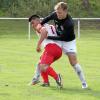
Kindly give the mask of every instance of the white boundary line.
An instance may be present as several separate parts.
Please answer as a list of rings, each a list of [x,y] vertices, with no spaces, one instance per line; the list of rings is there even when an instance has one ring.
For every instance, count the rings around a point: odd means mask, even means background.
[[[100,20],[100,18],[72,18],[75,20]],[[18,20],[16,19],[21,20],[19,19],[23,20],[22,19],[24,20],[28,20],[28,18],[14,18],[4,17],[0,17],[0,19],[11,19],[11,20],[15,19]]]
[[[0,19],[4,19],[15,20],[13,19],[18,20],[23,20],[21,19],[26,20],[29,18],[14,18],[4,17],[6,18],[0,17]]]

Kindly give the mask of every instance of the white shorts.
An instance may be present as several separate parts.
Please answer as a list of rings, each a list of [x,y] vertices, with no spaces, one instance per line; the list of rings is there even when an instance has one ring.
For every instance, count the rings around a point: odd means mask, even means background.
[[[62,41],[61,45],[62,43],[62,47],[61,47],[64,53],[71,53],[69,52],[73,53],[77,53],[76,44],[76,40],[73,40],[69,42]]]

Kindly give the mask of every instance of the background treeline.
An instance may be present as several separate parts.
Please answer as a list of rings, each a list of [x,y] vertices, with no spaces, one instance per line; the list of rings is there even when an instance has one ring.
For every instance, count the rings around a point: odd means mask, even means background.
[[[64,1],[68,3],[69,9],[69,11],[73,17],[100,17],[100,0],[0,0],[0,17],[28,17],[33,14],[38,14],[42,16],[45,16],[49,14],[49,13],[53,11],[53,8],[56,3],[60,1]]]

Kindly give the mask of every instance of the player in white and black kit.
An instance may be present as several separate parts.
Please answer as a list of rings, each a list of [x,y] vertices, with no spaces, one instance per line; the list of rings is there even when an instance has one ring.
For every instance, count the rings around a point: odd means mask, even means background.
[[[84,74],[82,70],[81,66],[78,61],[77,59],[76,48],[76,43],[74,29],[74,23],[71,17],[68,13],[67,6],[67,4],[63,2],[59,2],[55,7],[55,11],[48,16],[44,18],[42,22],[41,23],[42,26],[44,24],[51,20],[54,20],[55,25],[57,34],[57,36],[49,36],[46,38],[50,39],[62,41],[62,48],[65,54],[68,56],[70,64],[72,65],[75,71],[79,77],[82,83],[82,88],[86,88],[88,87],[85,79]]]

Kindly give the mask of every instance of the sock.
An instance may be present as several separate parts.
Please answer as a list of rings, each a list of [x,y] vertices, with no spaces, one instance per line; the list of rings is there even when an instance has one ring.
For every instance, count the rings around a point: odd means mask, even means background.
[[[38,79],[39,81],[40,75],[40,70],[38,64],[37,65],[35,71],[34,78]]]
[[[55,79],[56,80],[58,80],[58,75],[54,70],[53,68],[49,66],[46,70],[48,74],[49,75]]]
[[[85,79],[85,77],[81,67],[80,64],[76,63],[78,64],[74,65],[74,68],[76,72],[82,83],[86,82]]]
[[[41,71],[41,75],[43,79],[43,83],[49,83],[48,77],[48,73],[45,71],[46,72]]]

